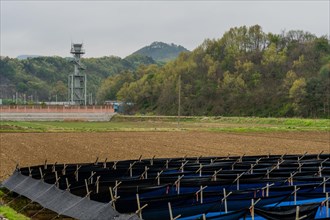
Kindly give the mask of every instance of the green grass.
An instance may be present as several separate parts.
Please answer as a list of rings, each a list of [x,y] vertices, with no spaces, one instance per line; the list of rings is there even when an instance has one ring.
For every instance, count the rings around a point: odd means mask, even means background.
[[[0,214],[5,217],[9,219],[10,220],[28,220],[31,219],[23,215],[18,213],[13,209],[11,207],[5,206],[0,206]]]
[[[330,131],[330,119],[311,119],[289,118],[267,118],[245,117],[181,117],[179,126],[177,117],[165,116],[123,116],[117,115],[109,122],[62,122],[58,121],[54,122],[1,122],[0,127],[0,132],[100,132],[123,131],[179,131],[183,130],[194,131],[234,132],[256,132],[297,131]]]
[[[2,203],[7,202],[8,202],[9,199],[13,199],[11,197],[7,197],[4,201],[5,196],[8,191],[6,190],[5,192],[3,188],[1,188],[0,191],[0,215],[5,217],[10,220],[26,220],[31,219],[23,215],[18,213],[11,207],[5,205],[1,205]]]

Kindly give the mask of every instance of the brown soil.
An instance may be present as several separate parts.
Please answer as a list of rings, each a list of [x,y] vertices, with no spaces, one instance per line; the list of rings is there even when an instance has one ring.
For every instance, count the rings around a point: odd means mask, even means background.
[[[0,163],[1,167],[0,171],[0,180],[7,178],[15,168],[17,162],[22,166],[28,166],[32,165],[43,164],[46,159],[50,164],[55,162],[62,163],[94,162],[97,156],[102,160],[106,159],[113,160],[136,159],[143,154],[143,158],[160,157],[204,156],[242,155],[279,154],[318,153],[322,151],[326,153],[330,153],[330,132],[285,132],[263,133],[228,133],[206,132],[183,132],[119,132],[97,133],[0,133],[0,142],[1,148]]]

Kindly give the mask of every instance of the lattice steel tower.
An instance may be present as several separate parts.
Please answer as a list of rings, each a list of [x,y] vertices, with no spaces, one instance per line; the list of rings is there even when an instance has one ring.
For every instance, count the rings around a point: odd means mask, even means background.
[[[83,48],[83,44],[76,44],[72,43],[71,48],[71,54],[73,54],[74,60],[72,61],[74,64],[74,73],[69,75],[68,85],[69,91],[68,95],[69,97],[69,101],[71,105],[86,105],[87,103],[87,95],[86,97],[87,89],[87,79],[86,74],[82,74],[81,71],[86,69],[85,68],[80,61],[81,56],[86,52]]]

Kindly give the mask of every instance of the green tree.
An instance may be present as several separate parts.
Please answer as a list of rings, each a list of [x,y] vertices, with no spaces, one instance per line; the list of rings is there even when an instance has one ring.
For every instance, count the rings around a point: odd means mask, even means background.
[[[305,98],[307,93],[306,90],[306,80],[303,78],[299,78],[293,82],[293,84],[289,91],[289,95],[290,97],[293,101],[293,106],[294,110],[298,115],[302,116],[306,116],[306,111],[304,110],[305,106],[303,102]]]
[[[57,81],[53,87],[51,91],[52,100],[57,99],[57,101],[66,101],[68,96],[68,90],[67,85],[66,85],[61,81]]]

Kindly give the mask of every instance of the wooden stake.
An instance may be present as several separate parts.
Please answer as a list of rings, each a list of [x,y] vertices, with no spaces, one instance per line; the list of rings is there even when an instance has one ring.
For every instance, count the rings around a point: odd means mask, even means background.
[[[115,187],[114,185],[113,189],[115,193],[115,197],[117,197],[117,190],[119,186],[122,182],[120,180],[119,183],[116,179],[115,183]]]
[[[70,191],[70,187],[71,185],[69,183],[68,178],[66,178],[66,183],[67,187],[66,190],[69,191]]]
[[[293,177],[299,172],[292,172],[294,173],[290,173],[290,177],[288,178],[289,179],[284,182],[288,181],[290,186],[293,186],[295,184],[293,183],[294,181]]]
[[[185,161],[185,162],[181,164],[181,166],[179,170],[182,172],[184,172],[184,167],[188,162],[189,161]]]
[[[317,156],[317,160],[320,160],[320,155],[325,151],[321,151]]]
[[[98,163],[99,157],[97,157],[94,163],[94,165],[98,165]]]
[[[254,220],[254,199],[251,199],[251,219]]]
[[[228,211],[227,206],[227,199],[230,195],[231,194],[233,193],[231,192],[230,191],[227,195],[226,193],[226,189],[224,187],[223,190],[223,197],[222,202],[224,202],[225,209],[225,213],[229,212]]]
[[[181,214],[175,217],[173,217],[173,215],[171,205],[169,201],[168,203],[169,212],[170,216],[170,220],[175,220],[181,217]]]
[[[239,160],[238,158],[232,165],[232,170],[234,170],[234,166],[236,165],[237,162],[238,164]]]
[[[141,207],[140,204],[139,194],[136,194],[137,203],[138,209],[136,212],[136,214],[138,214],[140,219],[142,219],[142,210],[149,205],[147,204],[145,204],[145,205]]]
[[[251,212],[251,219],[254,220],[254,216],[255,218],[254,213],[254,208],[257,203],[262,199],[260,197],[255,203],[253,198],[252,200],[251,198],[251,204],[250,208]]]
[[[86,197],[90,197],[89,196],[91,192],[89,190],[87,180],[85,179],[86,195]]]
[[[100,176],[97,176],[96,183],[95,182],[96,186],[96,192],[98,195],[99,191],[99,182]]]
[[[199,161],[202,156],[201,154],[200,156],[196,157],[196,161],[195,162],[196,164],[201,163]]]
[[[56,168],[57,162],[55,162],[52,167],[52,172],[55,172],[56,170]]]
[[[145,179],[148,179],[148,171],[149,169],[146,165],[145,168],[145,172],[144,170],[145,174]]]
[[[300,162],[300,160],[302,160],[307,154],[307,152],[306,152],[300,157],[298,157],[298,161],[296,162]]]
[[[276,185],[274,183],[270,184],[267,182],[266,186],[262,188],[262,190],[266,189],[266,197],[269,197],[269,190],[271,186]]]
[[[130,176],[131,178],[133,174],[133,170],[132,169],[136,162],[135,160],[132,164],[131,162],[129,168]]]
[[[76,171],[74,173],[76,182],[77,180],[78,182],[79,177],[78,172],[79,174],[79,169],[81,168],[81,164],[80,166],[76,165]]]
[[[329,200],[328,191],[326,194],[326,217],[329,218]]]
[[[105,169],[107,165],[106,162],[107,164],[107,157],[103,163],[103,168]]]
[[[90,184],[93,184],[93,176],[97,173],[93,171],[91,171],[91,174],[89,178],[88,179]]]
[[[323,193],[326,193],[326,179],[327,178],[323,177]]]
[[[297,195],[297,187],[295,184],[294,189],[294,205],[296,205]]]
[[[150,161],[150,165],[153,166],[153,161],[154,163],[155,154]]]
[[[114,163],[112,167],[112,169],[116,170],[116,166],[118,162],[119,161],[114,161]]]
[[[266,174],[268,180],[269,178],[270,170],[267,169],[267,173]]]
[[[217,176],[220,171],[222,171],[222,169],[221,167],[218,171],[214,171],[214,174],[212,176],[212,181],[217,181]]]
[[[63,167],[62,171],[62,175],[66,175],[66,167],[69,165],[64,164]]]
[[[245,155],[244,153],[241,157],[240,155],[239,162],[242,162],[242,160]]]
[[[199,164],[200,166],[198,170],[197,169],[196,173],[200,172],[199,173],[200,178],[202,175],[202,169],[203,165],[201,164]]]
[[[180,192],[180,183],[181,179],[185,176],[183,174],[182,176],[178,176],[178,178],[174,183],[176,186],[177,193],[179,196]]]
[[[200,204],[203,204],[203,191],[206,187],[207,189],[207,186],[202,187],[204,186],[200,186],[200,188],[196,193],[197,196],[200,192]]]
[[[55,182],[58,189],[59,187],[59,179],[57,171],[55,171]]]
[[[163,172],[163,170],[159,172],[157,172],[156,180],[157,178],[157,184],[160,185],[160,176]]]
[[[42,179],[43,181],[44,177],[41,167],[39,167],[40,177],[41,181]]]
[[[140,179],[147,179],[148,177],[147,172],[149,169],[146,165],[145,168],[144,172],[140,175]]]
[[[299,216],[300,208],[298,205],[296,208],[296,218],[294,219],[299,220],[300,219]]]
[[[116,210],[115,202],[120,198],[120,196],[116,197],[118,196],[114,196],[113,191],[111,187],[109,187],[109,191],[110,193],[111,199],[110,203],[115,210]]]
[[[15,170],[18,171],[20,171],[20,167],[18,162],[16,165],[16,166]]]
[[[319,169],[317,173],[319,176],[320,177],[322,177],[322,172],[324,168],[324,167],[319,166]],[[315,173],[315,175],[316,175],[316,174]]]
[[[239,180],[241,176],[245,174],[245,172],[244,172],[240,174],[237,174],[237,178],[233,181],[233,183],[237,182],[237,190],[241,189],[240,188],[239,185]]]
[[[299,162],[298,164],[299,164],[298,168],[296,169],[300,172],[298,173],[301,173],[301,169],[304,164]]]
[[[44,163],[44,170],[48,169],[47,168],[47,158]]]
[[[322,161],[320,165],[322,166],[320,167],[323,167],[323,163],[324,163],[328,160],[330,159],[328,158],[326,158],[326,159]]]

